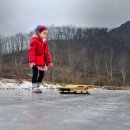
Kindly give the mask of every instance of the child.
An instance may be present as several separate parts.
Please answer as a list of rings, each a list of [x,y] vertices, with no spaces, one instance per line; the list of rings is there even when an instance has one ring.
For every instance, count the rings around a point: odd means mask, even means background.
[[[42,25],[38,25],[35,29],[35,33],[32,37],[30,41],[29,48],[29,65],[31,69],[32,67],[32,74],[33,72],[32,81],[32,92],[37,93],[38,93],[42,92],[40,88],[41,83],[44,76],[44,71],[45,71],[49,70],[47,69],[53,67],[52,60],[49,50],[48,43],[49,42],[45,39],[48,33],[47,27]],[[38,74],[39,72],[39,76]]]

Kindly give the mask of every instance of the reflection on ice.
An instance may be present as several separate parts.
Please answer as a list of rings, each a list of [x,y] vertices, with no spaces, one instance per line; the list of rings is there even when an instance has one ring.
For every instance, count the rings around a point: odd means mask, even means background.
[[[113,130],[129,130],[130,126],[130,107],[129,103],[130,99],[130,91],[110,91],[106,90],[94,91],[89,95],[60,95],[57,90],[51,90],[47,89],[43,91],[43,94],[32,94],[30,90],[0,90],[0,130],[37,130],[35,129],[42,130],[67,130],[65,129],[72,130]]]

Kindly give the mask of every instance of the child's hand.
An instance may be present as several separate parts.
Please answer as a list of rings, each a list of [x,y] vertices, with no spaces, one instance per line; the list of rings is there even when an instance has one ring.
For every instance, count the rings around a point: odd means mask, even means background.
[[[52,65],[54,64],[50,63],[48,64],[48,68],[50,68],[54,66]]]
[[[29,64],[30,68],[31,68],[36,65],[35,62],[29,62]]]

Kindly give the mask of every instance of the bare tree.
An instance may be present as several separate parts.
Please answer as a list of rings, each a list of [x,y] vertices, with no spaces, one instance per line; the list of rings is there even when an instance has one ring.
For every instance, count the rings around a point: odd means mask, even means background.
[[[122,76],[124,84],[125,82],[126,84],[126,77],[128,72],[128,68],[127,64],[128,66],[127,61],[127,55],[123,49],[121,57],[119,61],[119,70]]]
[[[108,77],[112,80],[113,78],[113,69],[114,71],[113,66],[113,50],[111,48],[108,54],[107,52],[106,54],[105,57],[106,55],[105,60],[105,66]]]

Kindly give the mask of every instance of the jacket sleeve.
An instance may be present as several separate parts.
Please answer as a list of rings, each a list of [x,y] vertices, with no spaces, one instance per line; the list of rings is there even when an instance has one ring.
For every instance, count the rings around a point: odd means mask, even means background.
[[[47,64],[52,63],[52,59],[50,53],[49,47],[48,44],[48,40],[45,46],[45,56],[47,63]]]
[[[36,48],[36,43],[33,41],[31,41],[29,45],[29,62],[35,62],[35,58]]]

